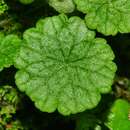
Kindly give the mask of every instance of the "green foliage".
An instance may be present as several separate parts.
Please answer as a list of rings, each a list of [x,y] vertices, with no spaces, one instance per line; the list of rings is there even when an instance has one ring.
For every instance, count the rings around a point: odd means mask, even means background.
[[[36,28],[28,29],[24,34],[24,43],[16,60],[16,67],[21,70],[17,72],[16,77],[16,83],[21,91],[25,91],[27,95],[31,97],[37,107],[42,111],[48,112],[52,112],[58,109],[58,111],[64,115],[68,115],[72,113],[76,113],[81,112],[87,109],[91,109],[97,105],[101,98],[100,93],[106,93],[110,91],[116,67],[112,60],[114,59],[114,55],[110,47],[107,45],[105,40],[100,38],[94,38],[95,35],[94,32],[88,30],[85,25],[84,21],[77,17],[72,17],[68,19],[65,14],[41,20],[37,23]]]
[[[19,120],[15,120],[17,121],[11,122],[11,124],[6,126],[6,130],[26,130],[22,125],[20,121]]]
[[[106,124],[110,129],[111,130],[129,130],[130,128],[130,103],[129,103],[126,101],[121,99],[117,99],[119,100],[116,100],[112,106],[108,116],[108,122],[107,120]]]
[[[16,21],[16,17],[14,15],[4,14],[4,15],[0,17],[0,32],[4,33],[6,35],[11,34],[15,34],[21,36],[22,35],[21,31],[22,25],[18,22]]]
[[[18,96],[18,93],[17,92],[13,87],[9,86],[1,86],[0,89],[0,124],[1,128],[0,130],[6,128],[6,130],[18,130],[18,128],[20,128],[20,122],[18,120],[14,121],[12,121],[13,116],[16,112],[18,103],[19,103],[20,99]],[[19,129],[19,130],[23,130],[24,129]]]
[[[87,26],[91,29],[97,29],[97,31],[104,34],[105,35],[115,35],[119,32],[122,33],[126,33],[130,32],[130,13],[130,0],[74,0],[77,6],[77,9],[83,12],[83,13],[87,13],[87,14],[85,18]]]
[[[61,13],[69,13],[73,12],[75,8],[75,4],[74,4],[73,0],[49,0],[49,2],[50,6],[51,6],[57,11]]]
[[[18,99],[18,98],[16,90],[14,89],[10,86],[1,86],[0,89],[0,104],[4,106],[9,105],[9,104],[12,105],[12,103],[15,107]]]
[[[130,130],[130,69],[130,4],[130,0],[0,0],[0,87],[0,130],[62,130]]]
[[[0,51],[1,49],[0,54],[0,70],[1,70],[5,67],[9,67],[14,64],[15,59],[20,48],[21,40],[17,37],[19,36],[14,35],[10,35],[4,36],[4,34],[2,33],[0,33]]]
[[[5,0],[0,0],[0,15],[4,13],[4,12],[8,10],[8,5],[3,1]]]

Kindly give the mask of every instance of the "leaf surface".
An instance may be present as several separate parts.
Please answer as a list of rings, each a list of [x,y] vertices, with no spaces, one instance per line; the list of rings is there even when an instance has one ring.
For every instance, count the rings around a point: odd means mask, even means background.
[[[0,70],[1,70],[5,67],[9,67],[14,64],[14,59],[15,61],[16,55],[17,55],[20,48],[21,40],[15,35],[10,35],[4,36],[1,32],[0,34]]]
[[[25,91],[28,96],[34,101],[36,106],[42,111],[48,112],[52,112],[58,109],[58,111],[64,115],[67,115],[76,113],[81,112],[87,109],[91,109],[97,105],[101,98],[100,93],[106,93],[110,91],[116,67],[112,60],[114,59],[114,55],[109,45],[107,45],[105,40],[100,38],[95,38],[95,33],[87,29],[86,25],[83,20],[78,17],[72,17],[68,19],[66,15],[60,14],[62,15],[47,18],[39,21],[35,28],[28,29],[24,34],[24,42],[19,55],[16,62],[16,66],[19,70],[16,75],[16,83],[21,91]]]
[[[73,0],[49,0],[49,5],[51,6],[57,11],[61,13],[69,13],[73,12],[75,8],[75,4],[74,4]]]
[[[74,0],[77,6],[78,10],[79,10],[84,13],[88,13],[87,14],[85,18],[87,26],[91,29],[97,29],[97,31],[106,35],[115,35],[119,32],[122,33],[126,33],[130,32],[130,0]]]
[[[120,99],[119,99],[115,101],[112,107],[108,116],[108,122],[107,120],[106,124],[111,130],[130,130],[130,117],[129,119],[130,115],[130,105],[127,101]]]

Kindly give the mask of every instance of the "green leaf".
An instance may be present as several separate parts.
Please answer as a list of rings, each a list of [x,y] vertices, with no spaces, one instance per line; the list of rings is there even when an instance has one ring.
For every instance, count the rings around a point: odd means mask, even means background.
[[[97,29],[97,31],[104,34],[105,35],[115,35],[119,32],[122,33],[126,33],[130,32],[130,0],[74,0],[77,6],[78,10],[82,11],[83,13],[87,13],[86,18],[85,17],[87,26],[91,29]]]
[[[16,113],[17,107],[19,104],[20,99],[19,95],[14,87],[6,85],[7,86],[0,86],[0,125],[5,126],[8,124],[12,117],[12,120],[14,116],[12,116]]]
[[[129,119],[130,113],[130,105],[127,101],[120,99],[119,99],[115,101],[112,107],[108,116],[108,122],[107,120],[106,124],[111,130],[130,130],[130,117]]]
[[[0,86],[0,108],[3,106],[10,106],[11,105],[15,107],[15,106],[17,103],[19,98],[18,97],[17,91],[11,86],[5,85],[7,86]]]
[[[75,4],[74,4],[73,0],[49,0],[49,5],[51,6],[57,11],[61,13],[69,13],[73,12],[75,8]]]
[[[4,13],[4,12],[8,10],[8,5],[3,1],[5,0],[0,0],[0,15]]]
[[[23,4],[30,4],[35,1],[33,0],[18,0]]]
[[[78,17],[71,17],[69,20],[66,15],[60,14],[62,15],[47,18],[39,21],[36,27],[28,30],[24,33],[24,42],[21,48],[20,53],[16,61],[16,66],[19,70],[16,75],[16,83],[21,91],[25,91],[28,96],[34,101],[36,106],[42,111],[47,112],[54,112],[57,108],[60,113],[64,115],[68,115],[72,113],[76,113],[81,112],[87,109],[91,109],[97,105],[101,98],[100,93],[106,93],[110,91],[116,67],[112,60],[114,59],[114,55],[109,45],[107,45],[105,40],[100,38],[95,38],[95,33],[88,30],[83,20]]]
[[[14,61],[18,52],[20,48],[21,40],[15,35],[10,35],[4,36],[1,32],[0,34],[0,70],[1,70],[5,67],[9,67],[14,64]]]

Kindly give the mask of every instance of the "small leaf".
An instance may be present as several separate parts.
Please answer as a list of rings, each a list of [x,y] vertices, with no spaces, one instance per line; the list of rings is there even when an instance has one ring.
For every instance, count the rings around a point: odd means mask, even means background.
[[[86,18],[85,17],[87,26],[91,29],[97,29],[97,31],[106,35],[115,35],[119,32],[122,33],[126,33],[130,32],[130,0],[74,0],[77,5],[78,10],[82,11],[83,13],[87,13]]]
[[[108,116],[108,121],[106,123],[106,127],[107,125],[110,129],[111,130],[130,130],[130,118],[129,120],[130,112],[130,105],[127,101],[120,99],[119,99],[115,101],[112,107]]]
[[[49,5],[51,6],[57,11],[61,13],[69,13],[73,12],[75,8],[75,4],[74,4],[73,0],[49,0]]]
[[[95,38],[95,33],[87,29],[85,24],[83,20],[78,17],[71,17],[69,20],[65,15],[61,14],[61,15],[48,18],[38,21],[36,28],[28,29],[24,34],[24,42],[21,48],[20,53],[16,61],[16,66],[19,70],[16,75],[16,83],[21,91],[25,91],[28,96],[34,101],[36,106],[42,111],[47,112],[54,112],[57,108],[60,113],[64,115],[68,115],[72,113],[76,113],[81,112],[87,109],[91,109],[97,105],[101,98],[100,93],[106,93],[110,91],[116,67],[112,60],[114,59],[114,55],[109,45],[107,45],[105,40],[100,38]]]
[[[35,1],[33,0],[18,0],[23,4],[30,4]]]
[[[4,36],[1,32],[0,34],[0,70],[1,70],[5,67],[11,67],[9,66],[13,65],[15,59],[18,52],[20,48],[20,46],[21,40],[15,35],[10,35]]]

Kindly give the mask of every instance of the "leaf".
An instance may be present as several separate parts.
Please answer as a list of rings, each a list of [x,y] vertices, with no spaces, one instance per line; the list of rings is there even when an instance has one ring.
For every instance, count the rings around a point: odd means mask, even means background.
[[[8,10],[8,5],[3,1],[5,0],[0,0],[0,15],[4,13],[4,12]]]
[[[87,109],[91,109],[97,105],[101,98],[100,93],[106,93],[110,91],[116,67],[112,60],[114,59],[114,55],[109,45],[107,45],[105,40],[100,38],[95,38],[95,33],[87,29],[85,24],[83,20],[78,17],[71,17],[69,20],[66,15],[60,14],[62,15],[47,18],[39,21],[37,24],[36,28],[29,29],[25,32],[23,37],[24,41],[21,48],[20,53],[16,61],[16,66],[19,70],[16,75],[16,83],[21,91],[25,91],[28,96],[34,101],[36,106],[42,111],[47,112],[54,112],[57,108],[60,113],[64,115],[68,115],[72,113],[76,113],[81,112]]]
[[[30,4],[35,1],[33,0],[18,0],[23,4]]]
[[[128,116],[129,116],[130,110],[130,104],[126,101],[122,99],[117,99],[119,100],[116,100],[112,106],[108,116],[108,122],[107,120],[106,124],[111,130],[130,130],[130,120]]]
[[[0,115],[9,114],[14,114],[16,112],[16,108],[19,102],[20,97],[19,99],[18,94],[16,90],[11,86],[5,85],[7,86],[0,86]]]
[[[61,13],[69,13],[73,12],[75,8],[75,4],[74,4],[73,0],[49,0],[49,5],[51,6],[57,11]]]
[[[97,31],[105,35],[115,35],[119,32],[122,33],[126,33],[130,32],[130,0],[74,0],[77,6],[78,10],[84,13],[87,13],[86,18],[85,18],[87,26],[91,29],[97,29]]]
[[[21,40],[15,35],[10,35],[4,36],[1,32],[0,34],[0,70],[1,70],[5,67],[9,67],[14,64],[14,59],[15,59],[18,52],[20,48],[20,46]]]

